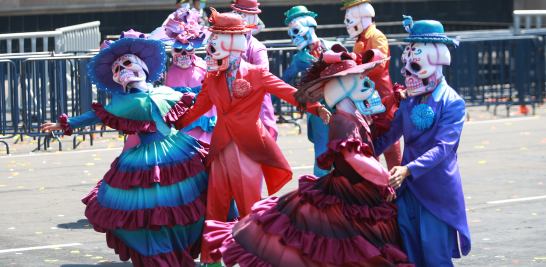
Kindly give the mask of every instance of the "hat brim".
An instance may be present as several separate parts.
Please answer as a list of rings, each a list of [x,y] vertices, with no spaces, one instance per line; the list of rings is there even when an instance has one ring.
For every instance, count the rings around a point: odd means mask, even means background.
[[[196,49],[200,48],[203,44],[207,42],[208,36],[205,31],[202,37],[199,38],[189,39],[187,44],[182,43],[175,38],[167,35],[164,26],[159,27],[150,34],[150,39],[158,40],[162,42],[166,45],[181,49],[189,50]]]
[[[345,10],[357,5],[364,3],[371,2],[371,0],[364,0],[362,1],[356,2],[342,7],[342,8],[339,9],[341,10]]]
[[[412,42],[429,43],[438,43],[453,44],[454,42],[454,40],[450,38],[443,38],[425,37],[411,37],[407,38],[403,38],[404,43],[405,42],[414,43]]]
[[[214,28],[214,26],[212,26],[208,28],[209,31],[215,33],[235,34],[242,34],[250,32],[251,30],[250,28],[246,28],[242,30],[236,30],[218,29]]]
[[[317,14],[311,11],[307,11],[305,12],[299,12],[292,14],[285,19],[285,25],[288,26],[292,20],[298,17],[303,16],[309,16],[313,18],[314,18],[318,15]]]
[[[263,11],[258,8],[247,8],[236,4],[232,4],[231,7],[234,10],[245,13],[254,14],[259,14]]]
[[[123,85],[117,83],[113,80],[112,63],[120,57],[126,54],[134,54],[144,61],[149,71],[146,81],[148,83],[154,82],[158,80],[160,76],[165,70],[165,65],[167,58],[164,45],[161,41],[137,38],[130,38],[126,37],[118,40],[113,43],[108,47],[103,49],[96,55],[92,59],[88,66],[88,75],[92,83],[96,85],[97,89],[109,92],[111,94],[124,93]]]
[[[390,60],[390,57],[383,59],[363,64],[357,66],[334,74],[317,79],[299,88],[297,92],[293,95],[298,103],[314,103],[319,101],[324,98],[324,87],[326,83],[332,79],[337,77],[341,77],[352,74],[362,74],[366,75],[370,72],[376,67],[388,60]]]

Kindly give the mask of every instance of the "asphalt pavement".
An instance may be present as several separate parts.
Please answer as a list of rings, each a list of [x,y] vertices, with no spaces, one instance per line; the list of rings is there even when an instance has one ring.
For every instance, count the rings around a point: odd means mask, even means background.
[[[123,138],[114,133],[107,133],[102,137],[96,136],[93,146],[80,136],[75,139],[81,141],[76,149],[72,148],[72,136],[62,139],[63,151],[58,153],[58,144],[53,142],[47,151],[36,151],[37,142],[26,136],[21,140],[10,139],[12,154],[8,156],[0,143],[0,266],[112,266],[132,266],[132,264],[121,262],[113,250],[107,247],[104,234],[95,232],[84,215],[85,206],[79,201],[91,190],[107,171],[123,145]],[[510,118],[500,114],[495,116],[483,107],[468,108],[471,120],[465,124],[460,144],[458,161],[461,171],[472,240],[472,251],[465,258],[453,260],[456,266],[546,266],[546,180],[546,107],[540,106],[535,116],[517,114],[517,107],[512,108]],[[305,120],[300,134],[292,124],[279,125],[279,136],[278,143],[293,169],[294,177],[277,195],[281,195],[297,188],[297,176],[312,173],[314,153],[312,144],[307,140]]]

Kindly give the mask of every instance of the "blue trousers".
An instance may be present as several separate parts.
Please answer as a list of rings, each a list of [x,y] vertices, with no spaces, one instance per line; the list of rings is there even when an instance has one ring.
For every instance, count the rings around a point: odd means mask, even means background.
[[[406,188],[397,199],[398,211],[398,219],[401,236],[404,247],[404,251],[408,256],[411,262],[415,263],[416,267],[436,267],[453,266],[452,260],[452,252],[455,239],[455,230],[450,226],[439,219],[423,207],[415,197],[409,188]]]
[[[314,175],[318,177],[322,177],[330,172],[330,170],[323,170],[317,167],[316,162],[316,158],[322,154],[327,151],[326,143],[328,143],[329,125],[324,125],[322,119],[312,114],[308,113],[308,139],[314,143],[315,160],[314,167]]]

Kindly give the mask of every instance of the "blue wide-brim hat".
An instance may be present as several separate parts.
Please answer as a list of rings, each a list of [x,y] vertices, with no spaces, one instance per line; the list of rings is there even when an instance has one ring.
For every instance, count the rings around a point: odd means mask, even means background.
[[[459,46],[459,41],[446,36],[443,25],[439,21],[431,20],[421,20],[414,23],[412,17],[403,15],[404,19],[403,24],[405,28],[410,34],[409,38],[404,38],[403,41],[406,42],[438,43],[454,44],[455,46]]]
[[[317,15],[317,14],[313,12],[308,10],[305,6],[294,6],[288,11],[283,14],[288,17],[285,19],[284,23],[288,26],[292,20],[298,17],[303,16],[310,16],[314,19]]]
[[[95,84],[99,90],[106,91],[111,94],[124,93],[123,86],[115,82],[113,79],[112,65],[118,58],[126,54],[132,54],[137,56],[144,61],[148,69],[146,82],[151,83],[159,80],[160,76],[165,70],[165,65],[167,58],[164,45],[161,41],[146,39],[144,34],[132,30],[122,33],[119,40],[112,43],[105,40],[101,46],[101,51],[96,55],[92,59],[88,66],[88,75],[91,79],[91,83]]]

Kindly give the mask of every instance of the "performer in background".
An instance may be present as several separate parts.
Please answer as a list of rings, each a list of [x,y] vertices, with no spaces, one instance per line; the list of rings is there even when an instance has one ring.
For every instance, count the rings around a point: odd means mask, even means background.
[[[341,45],[334,45],[331,50],[324,53],[324,61],[320,58],[308,72],[316,79],[306,79],[295,96],[298,102],[303,105],[324,98],[327,104],[336,109],[330,124],[328,150],[317,159],[318,165],[327,170],[333,164],[335,169],[321,178],[311,175],[304,175],[299,178],[299,189],[280,197],[271,197],[255,204],[251,214],[237,222],[227,223],[207,220],[204,232],[204,242],[211,250],[213,257],[218,258],[222,256],[227,266],[238,264],[243,267],[262,266],[283,266],[306,267],[343,266],[397,267],[413,266],[398,246],[400,239],[397,221],[397,207],[386,200],[393,197],[394,190],[388,186],[389,172],[376,160],[372,143],[376,136],[388,131],[390,121],[381,114],[376,113],[382,106],[379,96],[375,93],[374,84],[366,75],[385,60],[377,49],[364,54],[366,64],[356,65],[356,54],[349,54]]]
[[[375,15],[375,11],[371,4],[371,0],[343,0],[344,5],[340,10],[346,10],[346,13],[344,22],[347,26],[347,30],[351,38],[357,38],[353,50],[357,55],[361,55],[368,50],[373,49],[377,49],[381,51],[384,57],[389,57],[390,53],[387,39],[383,33],[377,29],[372,19]],[[397,108],[395,99],[390,97],[393,93],[391,80],[389,74],[389,61],[387,61],[375,68],[368,76],[371,80],[375,82],[376,88],[386,108],[386,115],[388,119],[392,120],[395,112]],[[398,140],[393,146],[385,151],[384,154],[388,168],[390,169],[401,164],[401,154],[400,143]]]
[[[205,26],[209,26],[209,23],[207,15],[204,9],[205,9],[207,0],[193,0],[193,8],[199,13],[199,17],[198,24],[201,25]]]
[[[231,6],[232,12],[241,16],[245,24],[250,28],[251,32],[245,34],[247,41],[247,50],[241,54],[242,59],[253,65],[264,67],[267,70],[269,70],[269,60],[267,50],[265,46],[255,38],[252,35],[257,31],[261,30],[258,24],[260,20],[258,16],[262,11],[258,8],[259,4],[257,0],[233,0]],[[277,132],[276,121],[274,114],[274,108],[272,103],[270,94],[266,92],[260,113],[260,119],[272,137],[277,141],[278,130]]]
[[[464,197],[457,160],[457,151],[465,117],[465,102],[447,83],[442,73],[442,67],[451,63],[450,52],[446,45],[452,43],[458,46],[458,41],[448,38],[440,22],[431,20],[413,21],[411,17],[404,16],[404,26],[411,36],[403,40],[410,43],[405,49],[402,56],[403,67],[401,71],[406,78],[406,85],[409,98],[402,101],[392,120],[390,130],[375,141],[374,145],[379,156],[403,136],[405,145],[402,165],[391,169],[390,186],[396,189],[399,214],[398,219],[405,250],[412,262],[419,266],[453,266],[451,258],[461,258],[460,254],[467,255],[471,249],[471,240],[466,215]]]
[[[308,68],[310,68],[312,63],[317,61],[321,53],[328,51],[335,44],[339,43],[318,38],[315,32],[317,25],[318,25],[314,18],[318,15],[308,10],[305,6],[295,6],[285,13],[286,16],[285,23],[288,27],[288,33],[292,40],[292,43],[296,45],[299,51],[295,54],[289,67],[283,72],[282,79],[285,83],[290,83],[300,71],[304,77]],[[313,115],[308,113],[307,127],[308,138],[314,145],[315,159],[314,170],[314,174],[319,177],[327,174],[330,170],[324,170],[318,167],[316,163],[316,158],[327,150],[326,144],[328,141],[328,136],[329,126],[323,124],[321,119]]]
[[[64,114],[60,118],[60,123],[49,123],[42,125],[44,131],[64,130],[66,135],[70,135],[74,129],[100,123],[127,134],[136,133],[140,138],[141,144],[121,153],[112,164],[110,169],[99,183],[82,201],[86,206],[85,214],[96,231],[106,234],[107,243],[119,256],[122,261],[132,260],[133,266],[181,266],[194,267],[200,251],[202,232],[206,210],[208,177],[203,161],[208,151],[208,145],[172,127],[173,123],[189,109],[195,95],[191,93],[182,94],[164,86],[153,87],[151,83],[157,81],[165,69],[166,58],[164,45],[159,41],[146,39],[144,34],[131,30],[122,33],[120,39],[112,43],[105,41],[101,46],[101,50],[88,65],[88,75],[97,89],[112,93],[112,100],[107,106],[94,102],[92,111],[70,119]]]
[[[206,57],[208,72],[204,78],[202,90],[195,104],[176,123],[176,129],[185,128],[204,114],[215,104],[219,115],[217,124],[214,128],[211,143],[211,151],[206,161],[210,176],[206,218],[213,220],[225,221],[228,215],[229,200],[234,197],[241,216],[245,216],[251,212],[252,205],[261,199],[260,189],[262,172],[270,195],[274,194],[292,178],[292,173],[289,165],[276,143],[259,118],[262,103],[266,93],[272,93],[292,104],[296,105],[293,95],[297,90],[283,82],[264,68],[246,63],[241,54],[247,51],[247,42],[245,34],[250,32],[239,15],[228,13],[218,14],[216,10],[211,8],[210,22],[215,24],[208,29],[212,32],[207,47],[208,56]],[[331,114],[321,105],[315,103],[308,106],[308,110],[328,122]],[[207,258],[208,251],[204,245],[200,262],[221,266],[218,259]]]

